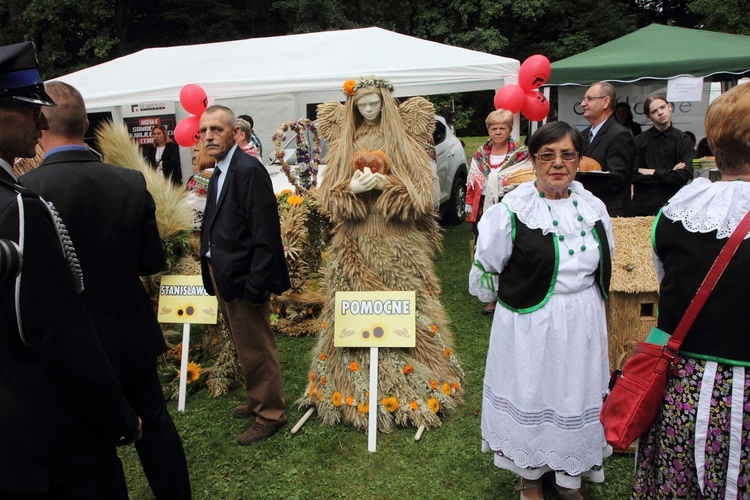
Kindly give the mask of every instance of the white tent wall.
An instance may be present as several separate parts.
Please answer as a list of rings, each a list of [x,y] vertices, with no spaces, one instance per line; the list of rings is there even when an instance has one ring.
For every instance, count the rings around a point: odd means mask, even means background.
[[[263,144],[266,160],[272,149],[271,136],[282,122],[306,116],[306,104],[343,99],[342,86],[345,80],[371,75],[390,80],[394,84],[396,96],[430,95],[496,89],[504,85],[516,83],[520,63],[516,60],[415,38],[378,28],[358,29],[251,39],[196,45],[148,49],[57,78],[74,86],[82,93],[89,111],[112,111],[114,120],[122,117],[121,106],[158,101],[174,101],[177,121],[188,116],[178,103],[180,88],[189,83],[196,83],[206,91],[210,103],[227,105],[238,114],[250,114]],[[188,151],[183,147],[183,167],[184,179],[191,175]]]

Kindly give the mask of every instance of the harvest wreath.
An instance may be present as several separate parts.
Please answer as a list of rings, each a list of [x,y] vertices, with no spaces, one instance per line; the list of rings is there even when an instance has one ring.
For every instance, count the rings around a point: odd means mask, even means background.
[[[272,137],[276,149],[275,156],[288,180],[296,189],[298,194],[304,194],[312,187],[317,186],[317,174],[320,163],[321,145],[316,126],[312,120],[305,118],[283,122]],[[282,146],[286,138],[285,134],[289,129],[295,133],[296,165],[294,175],[290,166],[286,161],[284,150]],[[310,148],[305,131],[311,132],[314,145],[312,149],[312,158]]]

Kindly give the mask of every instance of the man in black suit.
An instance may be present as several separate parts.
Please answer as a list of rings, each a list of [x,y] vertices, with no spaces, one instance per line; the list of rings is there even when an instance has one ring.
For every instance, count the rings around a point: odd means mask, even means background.
[[[587,174],[579,175],[578,180],[590,191],[604,202],[610,216],[631,216],[631,194],[630,181],[635,162],[635,146],[631,131],[618,124],[614,116],[614,109],[616,102],[616,92],[613,86],[606,82],[599,82],[590,87],[581,102],[584,111],[583,115],[592,126],[582,131],[587,144],[584,155],[595,159],[608,174]]]
[[[42,132],[41,143],[46,153],[42,165],[21,177],[24,184],[54,204],[66,225],[79,256],[85,287],[82,297],[104,348],[119,378],[126,398],[143,421],[143,439],[135,446],[155,498],[191,498],[186,460],[180,438],[166,407],[156,367],[156,358],[167,349],[149,298],[138,276],[158,273],[165,266],[165,257],[155,220],[155,206],[141,172],[102,163],[84,144],[83,139],[88,125],[85,104],[79,92],[64,82],[50,82],[46,89],[59,105],[48,115],[49,129]]]
[[[121,464],[114,447],[136,440],[140,434],[138,417],[123,397],[115,372],[106,357],[82,302],[61,245],[65,233],[59,233],[51,211],[39,197],[17,183],[11,167],[16,157],[33,158],[39,135],[49,126],[41,106],[56,106],[46,93],[38,72],[33,45],[29,42],[0,47],[0,240],[5,249],[19,249],[23,259],[21,272],[6,273],[10,261],[0,259],[0,435],[0,499],[127,498],[127,490]],[[74,253],[68,244],[67,252],[74,263]]]
[[[280,364],[277,346],[270,324],[269,293],[280,294],[289,288],[290,284],[281,241],[277,204],[269,174],[257,158],[245,154],[235,144],[239,131],[234,113],[228,108],[216,105],[208,108],[200,118],[201,137],[207,153],[218,162],[209,184],[201,235],[201,260],[203,281],[207,293],[217,296],[221,311],[227,319],[244,373],[248,404],[236,407],[233,414],[239,418],[255,418],[255,422],[238,438],[238,444],[247,445],[266,439],[287,424]]]

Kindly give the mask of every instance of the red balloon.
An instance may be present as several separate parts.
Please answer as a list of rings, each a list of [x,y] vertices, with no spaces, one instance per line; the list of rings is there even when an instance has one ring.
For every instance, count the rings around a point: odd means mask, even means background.
[[[537,91],[529,91],[525,93],[526,100],[521,110],[522,114],[528,119],[532,121],[539,121],[544,119],[549,114],[550,104],[547,98],[541,93]]]
[[[540,54],[536,54],[526,59],[522,64],[520,68],[518,78],[519,86],[525,91],[530,91],[541,87],[549,78],[551,71],[551,64],[547,57]]]
[[[526,97],[524,91],[518,85],[510,84],[499,88],[494,97],[494,103],[495,109],[502,108],[509,111],[514,114],[519,112],[525,103]]]
[[[190,147],[194,145],[200,137],[199,125],[200,117],[198,116],[190,116],[180,121],[176,126],[174,130],[174,140],[180,145],[184,147]]]
[[[180,102],[184,109],[191,114],[195,115],[199,115],[203,113],[207,107],[208,103],[208,99],[205,91],[198,84],[187,84],[180,90]]]

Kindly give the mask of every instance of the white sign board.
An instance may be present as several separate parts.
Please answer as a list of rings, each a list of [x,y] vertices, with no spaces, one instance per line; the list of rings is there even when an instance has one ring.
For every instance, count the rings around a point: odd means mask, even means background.
[[[666,96],[668,101],[673,102],[678,101],[701,101],[703,94],[703,77],[677,77],[668,80],[668,87]]]

